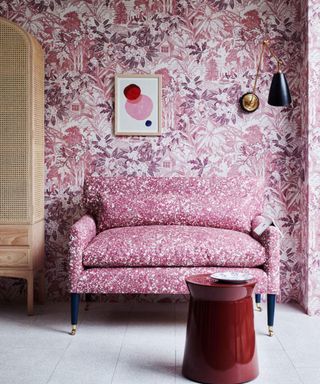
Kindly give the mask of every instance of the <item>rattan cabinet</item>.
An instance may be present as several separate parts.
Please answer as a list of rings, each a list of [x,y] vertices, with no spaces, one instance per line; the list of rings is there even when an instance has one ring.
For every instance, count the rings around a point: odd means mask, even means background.
[[[39,272],[39,298],[42,302],[44,298],[44,152],[44,60],[42,48],[34,37],[10,21],[0,17],[0,278],[7,277],[27,279],[28,314],[33,314],[33,287],[35,274]]]

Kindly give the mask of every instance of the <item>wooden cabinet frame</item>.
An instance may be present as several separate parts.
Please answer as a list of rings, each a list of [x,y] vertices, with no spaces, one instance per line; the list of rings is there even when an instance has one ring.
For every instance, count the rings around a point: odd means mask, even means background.
[[[33,314],[33,298],[34,276],[38,273],[40,277],[39,290],[39,300],[44,301],[44,55],[41,47],[35,38],[14,23],[0,17],[0,278],[5,277],[21,278],[27,280],[28,313]]]

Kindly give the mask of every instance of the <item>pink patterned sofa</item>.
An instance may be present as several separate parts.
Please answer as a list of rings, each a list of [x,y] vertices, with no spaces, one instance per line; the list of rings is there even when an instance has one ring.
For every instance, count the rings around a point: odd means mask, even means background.
[[[86,179],[84,189],[84,203],[88,213],[72,226],[70,245],[70,269],[72,334],[75,334],[81,293],[154,294],[187,294],[188,290],[184,280],[186,275],[228,270],[248,271],[257,279],[256,292],[256,300],[259,304],[262,293],[268,293],[268,325],[273,326],[275,297],[279,289],[279,234],[277,229],[271,226],[259,237],[251,232],[260,223],[263,210],[263,184],[257,179],[245,177],[227,178],[205,178],[107,177],[91,176]]]

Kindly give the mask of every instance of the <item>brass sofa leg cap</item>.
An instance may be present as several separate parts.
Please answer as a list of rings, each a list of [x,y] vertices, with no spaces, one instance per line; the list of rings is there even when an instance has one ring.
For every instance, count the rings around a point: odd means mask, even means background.
[[[268,326],[268,334],[271,338],[274,334],[273,327],[272,326]]]
[[[70,334],[73,336],[76,334],[77,326],[76,325],[72,325],[72,329]]]
[[[262,312],[262,308],[260,303],[256,303],[256,309],[258,312]]]

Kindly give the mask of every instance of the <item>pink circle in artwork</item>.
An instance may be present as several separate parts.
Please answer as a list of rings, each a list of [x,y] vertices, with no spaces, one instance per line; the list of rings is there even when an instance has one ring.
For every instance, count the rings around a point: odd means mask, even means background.
[[[143,120],[147,118],[151,113],[153,108],[153,103],[150,97],[141,94],[138,102],[130,102],[126,101],[125,108],[128,114],[133,118],[137,120]]]

